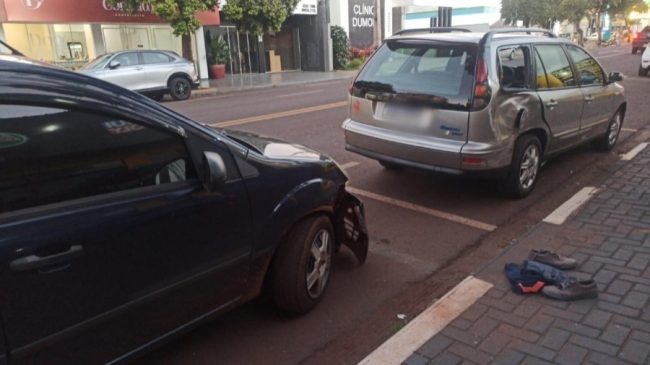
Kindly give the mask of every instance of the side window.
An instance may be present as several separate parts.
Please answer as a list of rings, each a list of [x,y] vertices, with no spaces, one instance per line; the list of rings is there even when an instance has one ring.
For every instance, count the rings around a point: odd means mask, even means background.
[[[115,60],[119,62],[120,62],[120,67],[125,67],[138,65],[139,64],[138,55],[136,52],[131,52],[129,53],[123,53],[118,55],[113,59]]]
[[[153,64],[170,63],[172,59],[168,56],[162,53],[156,52],[144,52],[142,53],[143,57],[143,63],[146,64]]]
[[[536,48],[546,73],[547,83],[547,88],[551,89],[556,88],[560,88],[576,86],[573,72],[568,59],[564,51],[560,45],[538,45]]]
[[[520,89],[529,87],[530,52],[528,47],[516,46],[502,47],[498,51],[498,63],[500,67],[500,80],[502,87],[507,89],[512,88]]]
[[[0,214],[15,210],[137,188],[181,181],[197,177],[182,138],[167,132],[102,115],[70,110],[25,106],[2,105],[0,116]]]
[[[603,71],[597,62],[585,51],[575,46],[569,45],[567,48],[569,54],[576,67],[579,77],[580,85],[596,85],[604,83],[604,75]]]
[[[537,51],[535,51],[536,77],[536,85],[538,89],[548,89],[549,87],[545,69],[540,57]]]

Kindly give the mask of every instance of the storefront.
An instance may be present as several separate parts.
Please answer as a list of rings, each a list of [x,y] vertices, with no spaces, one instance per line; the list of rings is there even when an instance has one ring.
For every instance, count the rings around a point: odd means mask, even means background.
[[[301,70],[316,71],[325,71],[331,68],[329,41],[328,1],[308,0],[301,0],[290,17],[285,22],[280,32],[268,32],[259,38],[237,30],[235,26],[222,15],[223,22],[220,27],[208,27],[211,37],[222,37],[228,44],[231,56],[229,62],[226,66],[226,73],[241,73],[274,72]],[[227,1],[221,0],[222,5]]]
[[[152,12],[150,7],[144,6],[132,14],[121,11],[121,7],[112,7],[104,0],[0,0],[0,35],[11,45],[29,57],[73,69],[77,68],[103,53],[128,49],[160,49],[171,50],[181,54],[181,38],[173,35],[172,27]],[[220,25],[219,12],[200,12],[197,15],[202,25]],[[193,53],[199,64],[206,62],[197,55],[205,54],[205,49],[197,50],[196,46],[204,47],[203,40],[203,30],[199,30],[197,39],[193,42]]]

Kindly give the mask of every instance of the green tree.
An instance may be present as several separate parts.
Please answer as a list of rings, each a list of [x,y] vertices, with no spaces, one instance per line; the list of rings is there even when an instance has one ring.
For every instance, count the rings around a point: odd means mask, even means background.
[[[135,12],[139,9],[147,7],[151,7],[154,13],[171,23],[174,35],[182,37],[182,54],[185,59],[193,60],[191,42],[191,35],[200,27],[200,23],[196,17],[196,12],[201,11],[213,11],[218,6],[219,0],[107,0],[110,5],[131,13]]]
[[[611,0],[610,6],[608,10],[611,15],[617,15],[623,18],[625,22],[625,26],[628,31],[631,25],[630,16],[632,12],[636,12],[643,13],[648,11],[648,3],[644,0]]]
[[[588,16],[594,7],[593,0],[563,0],[560,7],[562,13],[565,20],[569,22],[573,25],[575,30],[578,34],[577,42],[580,44],[584,44],[584,35],[582,30],[580,27],[580,22],[587,16]]]
[[[261,35],[270,31],[280,31],[283,23],[290,16],[297,5],[299,0],[228,0],[222,10],[226,17],[235,23],[239,31],[247,32],[253,35]]]
[[[350,49],[349,40],[345,31],[342,27],[338,26],[331,26],[331,35],[333,47],[333,65],[335,69],[344,69],[349,59],[350,55]]]

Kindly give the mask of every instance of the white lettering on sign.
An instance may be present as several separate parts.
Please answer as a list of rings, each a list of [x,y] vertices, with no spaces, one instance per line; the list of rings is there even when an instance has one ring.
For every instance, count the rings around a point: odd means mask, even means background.
[[[102,3],[104,9],[108,11],[111,11],[124,12],[124,4],[121,2],[119,2],[114,5],[110,5],[107,0],[103,0]],[[137,7],[136,13],[141,12],[153,13],[153,9],[151,5],[146,4],[142,4]]]
[[[374,5],[363,5],[365,4],[357,5],[359,4],[353,6],[353,11],[354,17],[352,17],[352,27],[365,28],[369,27],[370,28],[374,27]]]
[[[35,10],[39,9],[42,5],[44,1],[45,0],[22,0],[22,4],[27,8],[31,10]]]

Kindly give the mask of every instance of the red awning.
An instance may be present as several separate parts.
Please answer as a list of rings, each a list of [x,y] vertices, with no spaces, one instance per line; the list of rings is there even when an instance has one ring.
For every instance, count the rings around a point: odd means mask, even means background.
[[[0,21],[7,22],[36,23],[168,23],[154,14],[149,6],[145,6],[132,14],[121,11],[116,7],[109,6],[107,0],[0,0]],[[215,8],[215,11],[198,12],[197,17],[202,25],[220,25],[219,12]]]

